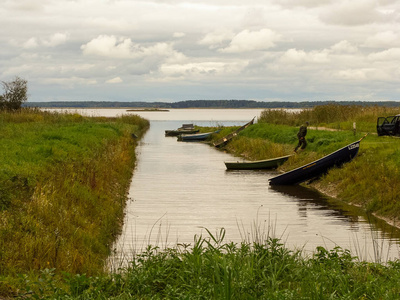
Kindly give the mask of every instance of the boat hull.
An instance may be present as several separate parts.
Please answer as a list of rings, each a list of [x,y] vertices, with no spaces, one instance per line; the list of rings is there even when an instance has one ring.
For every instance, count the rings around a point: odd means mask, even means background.
[[[287,155],[289,156],[285,156],[266,160],[251,161],[235,162],[224,162],[228,170],[253,170],[268,169],[272,169],[276,168],[283,163],[288,160],[291,155]]]
[[[199,132],[199,130],[165,130],[165,136],[177,136],[183,134],[194,134]]]
[[[207,138],[213,134],[219,132],[217,131],[215,132],[200,133],[194,134],[182,134],[178,136],[178,141],[203,141],[207,139]]]
[[[335,167],[340,167],[345,163],[351,161],[358,153],[361,139],[340,149],[320,159],[288,172],[279,175],[270,179],[269,180],[270,185],[291,185],[298,184],[311,179],[319,176],[326,173],[330,168]]]

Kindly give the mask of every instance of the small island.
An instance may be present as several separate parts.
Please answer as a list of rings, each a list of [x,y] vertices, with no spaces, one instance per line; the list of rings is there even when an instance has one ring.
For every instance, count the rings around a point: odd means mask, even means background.
[[[125,110],[129,112],[134,111],[139,111],[143,112],[143,111],[160,112],[169,112],[169,110],[167,109],[151,108],[140,108],[136,109],[131,109]]]

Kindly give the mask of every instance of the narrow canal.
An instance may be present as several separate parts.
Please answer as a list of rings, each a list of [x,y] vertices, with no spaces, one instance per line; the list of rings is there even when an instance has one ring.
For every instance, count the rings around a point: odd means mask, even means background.
[[[132,180],[122,235],[115,246],[114,267],[125,264],[134,253],[138,253],[150,244],[161,248],[174,247],[177,243],[192,244],[195,236],[208,236],[207,229],[215,235],[223,227],[226,231],[225,242],[253,241],[268,236],[279,238],[289,249],[303,249],[305,254],[313,253],[318,245],[330,249],[339,246],[350,251],[361,259],[371,261],[386,261],[399,257],[399,231],[379,220],[366,217],[357,209],[325,197],[318,193],[300,186],[274,188],[269,186],[267,179],[276,175],[276,171],[227,171],[223,162],[234,159],[231,155],[218,150],[203,143],[189,142],[178,142],[176,137],[164,137],[165,130],[176,129],[184,123],[194,123],[201,126],[218,125],[242,125],[258,115],[260,111],[238,110],[182,110],[175,112],[165,112],[143,113],[142,116],[151,120],[151,127],[139,144],[137,151],[138,162]]]

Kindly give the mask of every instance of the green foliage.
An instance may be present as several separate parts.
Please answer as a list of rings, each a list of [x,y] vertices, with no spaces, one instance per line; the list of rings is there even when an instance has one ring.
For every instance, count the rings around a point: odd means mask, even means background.
[[[8,82],[1,81],[4,89],[4,94],[0,98],[0,110],[11,110],[15,111],[20,109],[23,103],[27,101],[27,91],[28,93],[27,81],[19,77],[15,77],[14,81]]]
[[[353,130],[353,122],[356,122],[356,131],[371,132],[376,132],[377,117],[395,115],[399,113],[399,107],[389,107],[374,105],[376,106],[354,105],[341,105],[337,103],[331,103],[324,105],[316,105],[312,108],[300,110],[286,110],[282,109],[278,110],[274,109],[268,109],[262,112],[259,118],[259,123],[265,123],[286,125],[293,126],[299,126],[306,121],[310,122],[310,126],[325,127],[336,129],[349,130]]]
[[[141,136],[149,126],[149,122],[136,116],[117,118],[97,118],[85,117],[75,114],[62,114],[41,112],[36,110],[24,109],[18,112],[0,112],[0,150],[2,154],[0,158],[0,239],[0,275],[49,269],[63,270],[68,272],[92,274],[101,272],[106,258],[109,254],[109,248],[120,228],[126,196],[135,162],[135,146],[137,141],[131,135]]]
[[[43,270],[37,277],[20,276],[20,291],[16,294],[21,297],[28,296],[34,299],[244,299],[396,299],[400,292],[398,281],[400,280],[399,261],[393,261],[383,265],[361,262],[339,247],[329,250],[319,246],[313,256],[309,258],[302,256],[300,252],[289,251],[279,239],[269,236],[262,242],[224,243],[225,230],[221,229],[215,236],[209,230],[207,237],[195,236],[193,245],[181,245],[161,251],[158,247],[150,246],[142,253],[135,256],[129,267],[116,273],[93,276],[65,273],[57,274],[54,269]]]

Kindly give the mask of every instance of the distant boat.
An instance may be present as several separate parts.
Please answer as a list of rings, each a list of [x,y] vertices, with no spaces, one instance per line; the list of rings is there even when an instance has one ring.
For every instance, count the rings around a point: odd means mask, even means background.
[[[320,159],[288,172],[286,172],[270,179],[269,180],[270,185],[291,185],[298,184],[311,179],[319,176],[327,172],[330,168],[335,167],[341,167],[344,163],[349,162],[356,156],[359,150],[360,143],[363,138],[361,139],[342,148]]]
[[[221,130],[218,130],[214,132],[201,133],[193,134],[182,134],[178,136],[178,141],[203,141],[207,139],[210,136],[215,133],[217,133]]]
[[[165,136],[177,136],[181,134],[194,134],[199,132],[199,130],[195,129],[193,124],[182,124],[182,127],[181,127],[176,130],[165,130]]]
[[[284,156],[265,160],[249,161],[243,161],[239,162],[239,161],[224,162],[228,170],[248,170],[269,169],[273,169],[278,167],[278,166],[282,164],[289,159],[292,155],[286,155],[288,156]]]
[[[221,147],[225,145],[241,131],[243,130],[254,123],[255,116],[251,121],[242,126],[233,132],[216,141],[213,145],[216,147]]]

